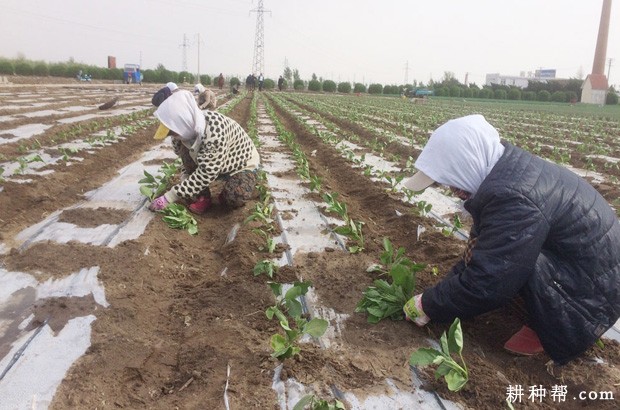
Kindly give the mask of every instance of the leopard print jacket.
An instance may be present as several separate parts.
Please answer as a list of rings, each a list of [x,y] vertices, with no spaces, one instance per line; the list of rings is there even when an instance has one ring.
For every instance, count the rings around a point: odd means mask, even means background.
[[[196,168],[185,180],[172,188],[177,196],[186,199],[193,199],[221,175],[231,175],[244,170],[253,170],[258,167],[260,161],[258,152],[252,140],[242,127],[232,119],[214,111],[207,111],[203,113],[206,117],[207,135],[198,148],[195,156]],[[181,155],[182,151],[187,149],[180,141],[173,139],[173,147],[176,154]]]

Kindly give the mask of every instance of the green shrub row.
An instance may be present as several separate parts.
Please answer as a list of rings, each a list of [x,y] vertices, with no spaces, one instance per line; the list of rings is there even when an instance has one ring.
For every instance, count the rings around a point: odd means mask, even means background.
[[[74,78],[80,73],[90,75],[92,79],[103,80],[123,80],[123,68],[112,68],[112,69],[85,64],[77,63],[72,60],[65,62],[48,63],[43,61],[33,61],[21,58],[17,59],[9,59],[0,57],[0,74],[9,75],[32,76],[48,76],[57,77]],[[185,82],[192,84],[198,82],[195,75],[186,71],[178,72],[168,70],[161,64],[155,69],[147,69],[142,71],[143,81],[148,82],[157,83],[176,82],[180,83]],[[208,75],[200,75],[200,82],[205,85],[212,85],[212,77]]]
[[[494,90],[488,86],[481,89],[475,88],[465,88],[456,86],[450,87],[441,87],[435,90],[435,96],[491,99],[504,100],[515,100],[538,101],[545,102],[549,101],[558,102],[574,102],[578,101],[578,95],[573,91],[556,91],[552,93],[546,90],[541,90],[537,92],[533,91],[525,91],[515,88],[509,90],[499,89]]]

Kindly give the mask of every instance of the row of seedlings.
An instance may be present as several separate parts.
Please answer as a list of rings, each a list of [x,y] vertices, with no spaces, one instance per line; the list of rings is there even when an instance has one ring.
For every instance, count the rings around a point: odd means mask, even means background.
[[[404,256],[405,248],[400,248],[395,253],[389,238],[384,238],[385,250],[380,258],[382,264],[376,264],[367,271],[376,273],[388,280],[379,278],[374,281],[374,285],[367,288],[357,306],[356,311],[368,314],[368,323],[376,323],[384,318],[403,319],[403,306],[415,293],[415,273],[426,266],[422,264],[415,264]],[[427,356],[435,353],[434,364],[446,363],[439,367],[437,373],[446,377],[450,390],[459,391],[467,381],[467,367],[459,365],[453,360],[451,353],[460,354],[462,350],[462,333],[458,319],[453,325],[448,335],[444,334],[441,341],[446,347],[449,339],[452,350],[446,349],[423,348],[413,353],[410,360],[412,365],[426,366],[433,361],[426,363]],[[338,193],[324,192],[322,196],[327,205],[324,209],[329,213],[335,213],[345,221],[343,225],[337,226],[333,231],[348,238],[346,248],[351,254],[363,251],[362,223],[348,217],[346,204],[337,200]],[[305,155],[295,140],[295,136],[281,125],[273,109],[267,108],[276,126],[280,139],[288,145],[293,152],[298,164],[297,172],[303,180],[308,183],[312,191],[316,190],[320,191],[319,177],[310,175]],[[441,401],[438,396],[434,399]]]
[[[393,194],[402,193],[406,202],[414,204],[413,211],[420,216],[430,216],[435,220],[439,221],[438,229],[448,236],[455,235],[463,240],[467,235],[463,229],[464,225],[459,216],[459,208],[451,194],[445,190],[439,191],[428,189],[421,193],[414,192],[402,186],[403,179],[414,172],[413,161],[412,157],[408,157],[403,168],[382,158],[386,155],[384,150],[386,146],[385,142],[379,140],[369,141],[361,138],[353,133],[344,131],[315,113],[306,111],[299,107],[292,107],[285,101],[273,98],[279,105],[290,112],[302,113],[295,116],[300,124],[327,144],[334,146],[349,161],[355,166],[362,169],[364,176],[388,185],[386,190]],[[432,210],[433,204],[438,205],[449,213],[453,214],[451,220],[446,220],[442,215]],[[374,152],[380,152],[377,156],[370,153],[359,155],[354,152],[360,147],[350,142],[352,141]],[[306,115],[311,117],[317,124],[312,124],[304,119]]]

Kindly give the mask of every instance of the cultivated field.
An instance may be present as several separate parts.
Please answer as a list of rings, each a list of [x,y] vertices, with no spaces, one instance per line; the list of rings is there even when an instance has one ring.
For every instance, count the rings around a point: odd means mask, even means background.
[[[502,345],[523,323],[523,312],[510,306],[462,323],[464,338],[463,356],[471,379],[460,392],[449,392],[443,379],[435,380],[432,368],[410,368],[409,355],[418,348],[436,345],[449,324],[432,323],[422,329],[405,321],[386,319],[371,325],[366,314],[354,312],[363,292],[381,275],[368,267],[385,263],[386,239],[419,267],[416,294],[439,280],[463,254],[468,223],[456,198],[437,188],[420,195],[402,191],[401,181],[414,172],[412,165],[432,130],[450,118],[481,112],[507,141],[569,167],[589,180],[617,210],[620,206],[620,123],[613,112],[600,115],[588,106],[535,106],[434,99],[421,103],[396,98],[295,93],[245,93],[234,97],[218,90],[218,109],[238,121],[259,144],[263,165],[257,199],[239,210],[227,211],[218,206],[197,219],[198,234],[169,228],[159,215],[151,213],[139,187],[145,171],[155,176],[175,159],[169,142],[151,138],[157,126],[149,100],[159,86],[77,84],[0,86],[0,353],[0,395],[11,408],[288,409],[306,394],[359,409],[438,408],[504,409],[508,386],[523,385],[526,408],[617,408],[620,380],[620,344],[610,338],[567,366],[554,367],[547,356],[517,357],[504,352]],[[268,318],[265,311],[276,304],[273,282],[288,287],[303,281],[313,284],[301,300],[304,319],[322,318],[329,323],[323,336],[301,338],[299,355],[281,360],[273,357],[272,335],[285,334],[278,320]],[[549,395],[536,401],[528,400],[529,386],[567,386],[566,402],[560,403]],[[615,400],[578,400],[579,392],[613,392]],[[116,99],[112,108],[100,110],[99,105]]]

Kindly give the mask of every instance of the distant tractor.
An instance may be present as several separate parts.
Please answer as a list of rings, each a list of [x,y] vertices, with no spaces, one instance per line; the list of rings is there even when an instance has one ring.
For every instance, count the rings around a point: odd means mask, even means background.
[[[138,64],[125,64],[124,66],[123,79],[126,84],[135,83],[141,84],[143,77]]]
[[[426,98],[426,97],[434,95],[434,94],[433,90],[431,90],[424,88],[419,88],[415,89],[408,89],[405,95],[410,98]]]

